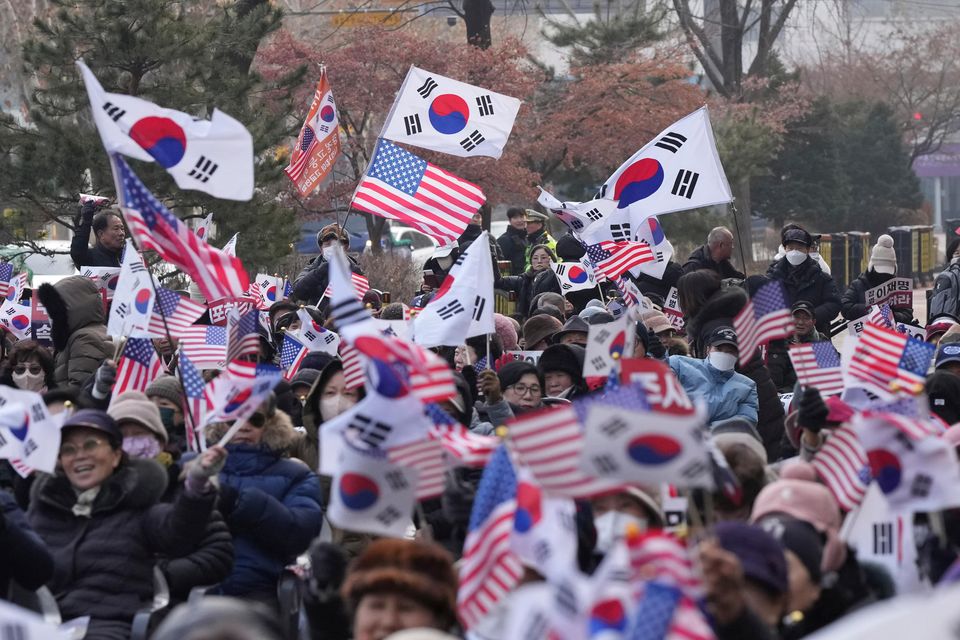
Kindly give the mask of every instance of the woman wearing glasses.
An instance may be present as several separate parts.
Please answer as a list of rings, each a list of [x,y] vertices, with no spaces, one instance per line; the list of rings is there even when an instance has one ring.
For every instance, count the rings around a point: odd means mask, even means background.
[[[48,584],[56,597],[63,620],[88,615],[92,618],[85,637],[89,640],[127,639],[134,614],[153,599],[152,573],[157,552],[177,556],[190,552],[203,536],[217,496],[216,488],[210,481],[222,465],[227,452],[221,447],[211,447],[187,470],[183,490],[172,504],[158,503],[167,485],[167,473],[155,461],[131,459],[122,449],[122,435],[113,418],[99,410],[79,410],[64,421],[57,474],[41,476],[32,484],[28,520],[54,556],[54,577]]]

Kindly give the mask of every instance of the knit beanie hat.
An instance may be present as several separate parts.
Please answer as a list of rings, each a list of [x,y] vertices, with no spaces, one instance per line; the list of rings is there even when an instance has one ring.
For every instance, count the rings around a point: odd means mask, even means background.
[[[808,523],[814,527],[825,539],[821,568],[825,572],[837,571],[846,559],[846,547],[839,537],[841,522],[840,509],[829,489],[816,481],[816,473],[811,464],[803,462],[793,462],[782,467],[781,479],[764,487],[755,501],[750,521],[755,523],[770,514],[783,514]]]
[[[882,234],[877,240],[877,242],[872,249],[868,268],[872,268],[879,273],[892,274],[896,273],[897,261],[893,238],[886,234]]]
[[[655,309],[649,309],[641,311],[641,320],[649,329],[658,334],[674,328],[667,318],[665,314]]]
[[[759,527],[739,522],[719,522],[713,529],[721,547],[737,556],[743,568],[744,576],[748,579],[763,585],[775,594],[782,594],[788,592],[788,571],[783,549],[777,539]]]
[[[165,398],[179,407],[183,405],[183,394],[182,387],[179,381],[175,376],[168,375],[164,375],[155,379],[145,390],[145,395],[149,398],[156,397]]]
[[[128,421],[133,422],[149,430],[166,446],[169,437],[160,417],[159,408],[143,393],[135,391],[128,391],[117,396],[106,412],[119,424]]]
[[[570,375],[575,384],[582,379],[583,364],[585,357],[585,349],[579,345],[567,344],[554,344],[544,350],[537,364],[537,368],[544,376],[549,372],[562,372]]]
[[[522,331],[525,345],[525,349],[529,350],[535,345],[545,339],[549,340],[553,335],[562,329],[562,323],[554,317],[542,314],[538,314],[531,317],[524,323]]]
[[[432,611],[444,627],[452,625],[456,619],[456,601],[458,581],[452,558],[448,552],[436,544],[402,539],[380,539],[371,543],[353,562],[340,592],[352,611],[356,610],[365,595],[381,593],[397,593],[410,598]]]
[[[509,351],[513,351],[518,349],[518,338],[517,331],[514,324],[511,319],[499,313],[495,313],[494,318],[495,332],[500,338],[504,350]]]

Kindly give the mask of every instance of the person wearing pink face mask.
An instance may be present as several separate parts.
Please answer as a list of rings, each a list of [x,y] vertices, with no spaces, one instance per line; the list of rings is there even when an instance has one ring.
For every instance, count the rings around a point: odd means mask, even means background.
[[[0,371],[0,384],[39,393],[43,393],[56,387],[54,380],[54,360],[49,351],[34,340],[24,340],[18,342],[13,346],[3,367]]]

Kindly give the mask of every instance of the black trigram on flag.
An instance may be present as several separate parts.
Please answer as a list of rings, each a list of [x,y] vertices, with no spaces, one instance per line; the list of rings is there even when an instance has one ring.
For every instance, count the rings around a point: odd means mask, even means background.
[[[407,135],[411,135],[422,132],[422,128],[419,114],[404,116],[403,120]]]
[[[428,98],[432,91],[436,89],[438,85],[432,78],[427,78],[423,85],[417,89],[418,94],[420,94],[424,99]]]
[[[481,144],[485,139],[483,135],[477,130],[475,130],[465,138],[460,141],[460,145],[467,151],[471,151]]]
[[[595,356],[591,361],[591,363],[595,369],[601,370],[606,361],[603,356]]]
[[[592,208],[584,214],[592,221],[598,220],[602,218],[602,214],[598,208]]]
[[[629,223],[624,223],[620,224],[611,224],[610,229],[611,235],[614,241],[626,241],[630,240],[631,234],[631,227]]]
[[[558,276],[563,276],[566,272],[566,265],[561,263],[561,264],[557,265],[555,269],[555,273],[556,272]]]
[[[674,195],[691,199],[693,194],[700,174],[687,170],[679,170],[671,192]]]
[[[472,319],[475,321],[480,321],[483,311],[485,307],[486,300],[483,296],[477,295],[475,301]]]
[[[103,105],[103,109],[110,118],[115,122],[116,122],[127,113],[125,110],[115,105],[114,106],[111,102],[107,102]]]
[[[409,484],[403,471],[397,470],[393,471],[387,472],[384,477],[391,489],[397,491],[405,489],[409,487]]]
[[[218,168],[218,164],[202,155],[198,160],[193,168],[188,175],[206,184]]]
[[[330,126],[326,124],[321,124],[318,126],[318,130],[322,133],[328,133],[330,130]]]
[[[465,311],[463,306],[459,300],[454,300],[438,310],[438,314],[443,320],[447,320],[454,316],[459,314]]]
[[[375,518],[385,526],[389,526],[401,516],[400,512],[392,505],[389,505],[375,517]]]
[[[875,555],[886,555],[893,554],[894,550],[893,522],[889,522],[873,523],[873,551]]]
[[[686,137],[678,133],[673,132],[669,132],[663,136],[654,146],[670,151],[672,153],[676,153],[687,139]]]
[[[494,113],[491,96],[487,95],[476,97],[479,114],[482,116],[492,115]]]
[[[370,417],[363,415],[356,415],[347,428],[361,441],[371,447],[379,447],[389,435],[392,429],[390,425],[379,422]]]

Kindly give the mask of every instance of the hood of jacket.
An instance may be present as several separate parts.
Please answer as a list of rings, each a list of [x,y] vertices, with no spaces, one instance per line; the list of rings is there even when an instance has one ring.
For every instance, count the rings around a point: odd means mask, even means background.
[[[44,284],[39,287],[38,294],[40,301],[46,308],[51,321],[51,338],[58,352],[65,347],[70,336],[79,329],[94,324],[105,324],[105,315],[102,298],[95,284],[88,278],[81,276],[72,276],[63,279],[53,285]]]
[[[135,459],[126,457],[125,459],[109,478],[104,481],[93,505],[93,514],[108,512],[120,509],[145,509],[157,503],[167,489],[169,478],[167,469],[153,459]],[[77,501],[77,495],[65,474],[59,470],[55,475],[41,474],[33,484],[30,490],[31,499],[61,510],[70,510]]]
[[[276,410],[273,416],[267,418],[262,429],[263,433],[260,446],[277,454],[283,454],[287,452],[300,436],[295,429],[289,416],[281,410]],[[205,434],[208,442],[217,442],[228,431],[230,426],[226,423],[215,423],[206,428]]]

